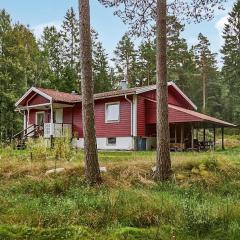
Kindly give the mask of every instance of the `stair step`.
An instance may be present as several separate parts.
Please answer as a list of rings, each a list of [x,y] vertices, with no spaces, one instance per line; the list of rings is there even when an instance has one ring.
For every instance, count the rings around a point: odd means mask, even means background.
[[[15,147],[19,150],[21,150],[26,149],[26,145],[24,144],[19,144]]]

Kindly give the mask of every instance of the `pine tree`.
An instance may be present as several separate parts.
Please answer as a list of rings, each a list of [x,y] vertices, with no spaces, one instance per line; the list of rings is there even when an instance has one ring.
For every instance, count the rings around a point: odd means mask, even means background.
[[[52,26],[44,28],[43,34],[40,41],[40,45],[42,49],[42,56],[45,58],[49,65],[48,74],[48,81],[45,85],[46,87],[53,88],[60,90],[62,89],[62,82],[63,60],[62,58],[63,44],[60,33],[57,30],[55,26]]]
[[[126,33],[119,42],[114,52],[114,58],[112,59],[115,64],[118,81],[120,81],[125,78],[124,77],[125,73],[127,73],[127,78],[129,86],[133,87],[139,84],[136,77],[137,61],[136,51],[134,45],[134,44],[128,34]]]
[[[234,121],[239,124],[240,112],[240,93],[239,95],[240,89],[240,1],[237,0],[233,7],[232,11],[229,14],[228,20],[224,27],[223,36],[224,41],[224,45],[221,50],[221,52],[223,55],[223,60],[224,62],[222,70],[223,78],[223,84],[225,88],[223,93],[226,104],[225,107],[225,117],[230,121]]]
[[[62,29],[60,33],[62,37],[63,41],[63,58],[65,63],[70,65],[71,68],[75,68],[80,65],[79,64],[79,22],[77,18],[73,8],[71,7],[66,13],[62,26]]]
[[[194,46],[193,47],[193,51],[194,53],[198,71],[200,75],[202,82],[202,87],[199,89],[202,89],[202,111],[205,112],[207,111],[207,107],[211,104],[208,101],[208,97],[212,96],[211,95],[210,86],[214,87],[214,81],[218,80],[217,79],[217,77],[216,54],[211,52],[210,47],[210,43],[208,39],[204,35],[200,33],[198,37],[198,42],[199,43]]]
[[[95,46],[93,48],[93,74],[94,88],[94,92],[96,93],[110,91],[112,87],[111,79],[110,78],[108,61],[107,56],[101,42],[97,42]]]
[[[186,71],[186,65],[188,65],[191,59],[187,44],[185,39],[181,37],[181,34],[184,30],[184,25],[179,22],[176,17],[172,16],[169,16],[167,22],[167,56],[168,76],[168,80],[174,81],[178,82],[176,83],[183,88],[186,88],[187,82],[182,82],[183,78],[180,76],[185,75]]]
[[[136,72],[135,73],[138,77],[140,86],[155,84],[156,80],[156,46],[155,42],[151,40],[148,40],[141,43],[138,49],[137,56],[138,54],[138,68]]]
[[[93,184],[101,182],[100,172],[98,158],[96,136],[95,130],[94,115],[94,106],[93,91],[92,68],[92,52],[90,22],[90,13],[89,0],[78,0],[79,8],[79,16],[80,22],[79,26],[80,32],[80,52],[81,74],[81,82],[82,86],[81,90],[82,94],[82,112],[84,143],[84,150],[85,172],[85,176],[86,180],[89,184]]]
[[[79,48],[79,21],[72,7],[66,13],[62,26],[62,30],[60,32],[63,44],[63,50],[62,54],[63,64],[63,73],[62,86],[62,90],[66,91],[70,91],[75,90],[79,87],[78,80],[78,73],[80,70],[79,53],[80,55]]]
[[[191,93],[191,88],[193,76],[195,72],[195,66],[192,53],[188,50],[188,46],[186,40],[180,36],[184,29],[184,26],[178,22],[176,18],[172,16],[167,18],[167,57],[168,77],[168,81],[172,81],[176,82],[181,89],[187,93]],[[138,62],[139,68],[136,72],[139,76],[140,85],[145,85],[154,84],[156,81],[156,40],[148,40],[141,43],[138,50]]]

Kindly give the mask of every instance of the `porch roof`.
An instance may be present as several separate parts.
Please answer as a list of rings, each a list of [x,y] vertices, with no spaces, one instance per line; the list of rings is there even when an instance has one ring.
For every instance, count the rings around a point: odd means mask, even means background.
[[[40,88],[36,88],[39,90],[52,98],[53,101],[58,102],[72,103],[80,101],[81,97],[80,95],[76,94],[67,93],[58,91],[53,89]]]
[[[169,122],[172,123],[185,123],[187,122],[198,123],[200,124],[196,124],[196,128],[199,125],[207,126],[226,127],[236,127],[236,125],[227,122],[198,112],[191,110],[187,109],[177,106],[169,104],[168,106],[169,108]]]

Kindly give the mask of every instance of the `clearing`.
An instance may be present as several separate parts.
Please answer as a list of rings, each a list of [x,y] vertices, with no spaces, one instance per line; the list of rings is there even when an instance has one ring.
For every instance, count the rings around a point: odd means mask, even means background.
[[[174,173],[172,181],[158,184],[152,181],[150,169],[154,166],[155,152],[100,152],[100,165],[107,167],[107,172],[102,174],[104,182],[101,186],[89,187],[84,183],[83,155],[81,151],[70,150],[63,144],[58,144],[54,150],[49,150],[40,144],[36,147],[31,147],[27,150],[19,151],[10,148],[0,149],[0,239],[32,239],[36,240],[69,239],[131,240],[138,239],[145,240],[150,239],[168,240],[172,239],[187,240],[191,239],[198,240],[222,239],[233,240],[240,240],[240,148],[234,148],[224,151],[197,153],[172,153],[173,169]],[[55,167],[63,167],[67,170],[59,174],[45,175],[46,171]]]

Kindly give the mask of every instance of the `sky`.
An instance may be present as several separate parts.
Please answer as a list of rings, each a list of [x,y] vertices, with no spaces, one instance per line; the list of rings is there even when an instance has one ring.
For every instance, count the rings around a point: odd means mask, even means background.
[[[29,26],[37,37],[40,37],[44,27],[50,25],[55,25],[59,30],[66,11],[72,6],[77,12],[77,0],[0,0],[0,9],[4,8],[11,16],[13,22],[19,22]],[[102,41],[103,45],[110,57],[112,57],[112,54],[118,42],[121,38],[128,28],[122,22],[118,17],[113,15],[113,10],[102,6],[97,0],[90,0],[91,18],[91,25],[99,34],[100,41]],[[228,13],[232,8],[235,0],[227,0],[224,11],[216,11],[214,20],[207,22],[203,22],[199,24],[189,24],[185,26],[185,30],[183,36],[187,41],[189,45],[195,44],[197,41],[197,37],[200,32],[207,36],[211,44],[212,51],[218,53],[223,43],[221,36],[221,34],[224,24],[227,20]],[[219,54],[218,59],[221,65],[221,56]],[[134,42],[138,43],[139,42],[136,38]]]

